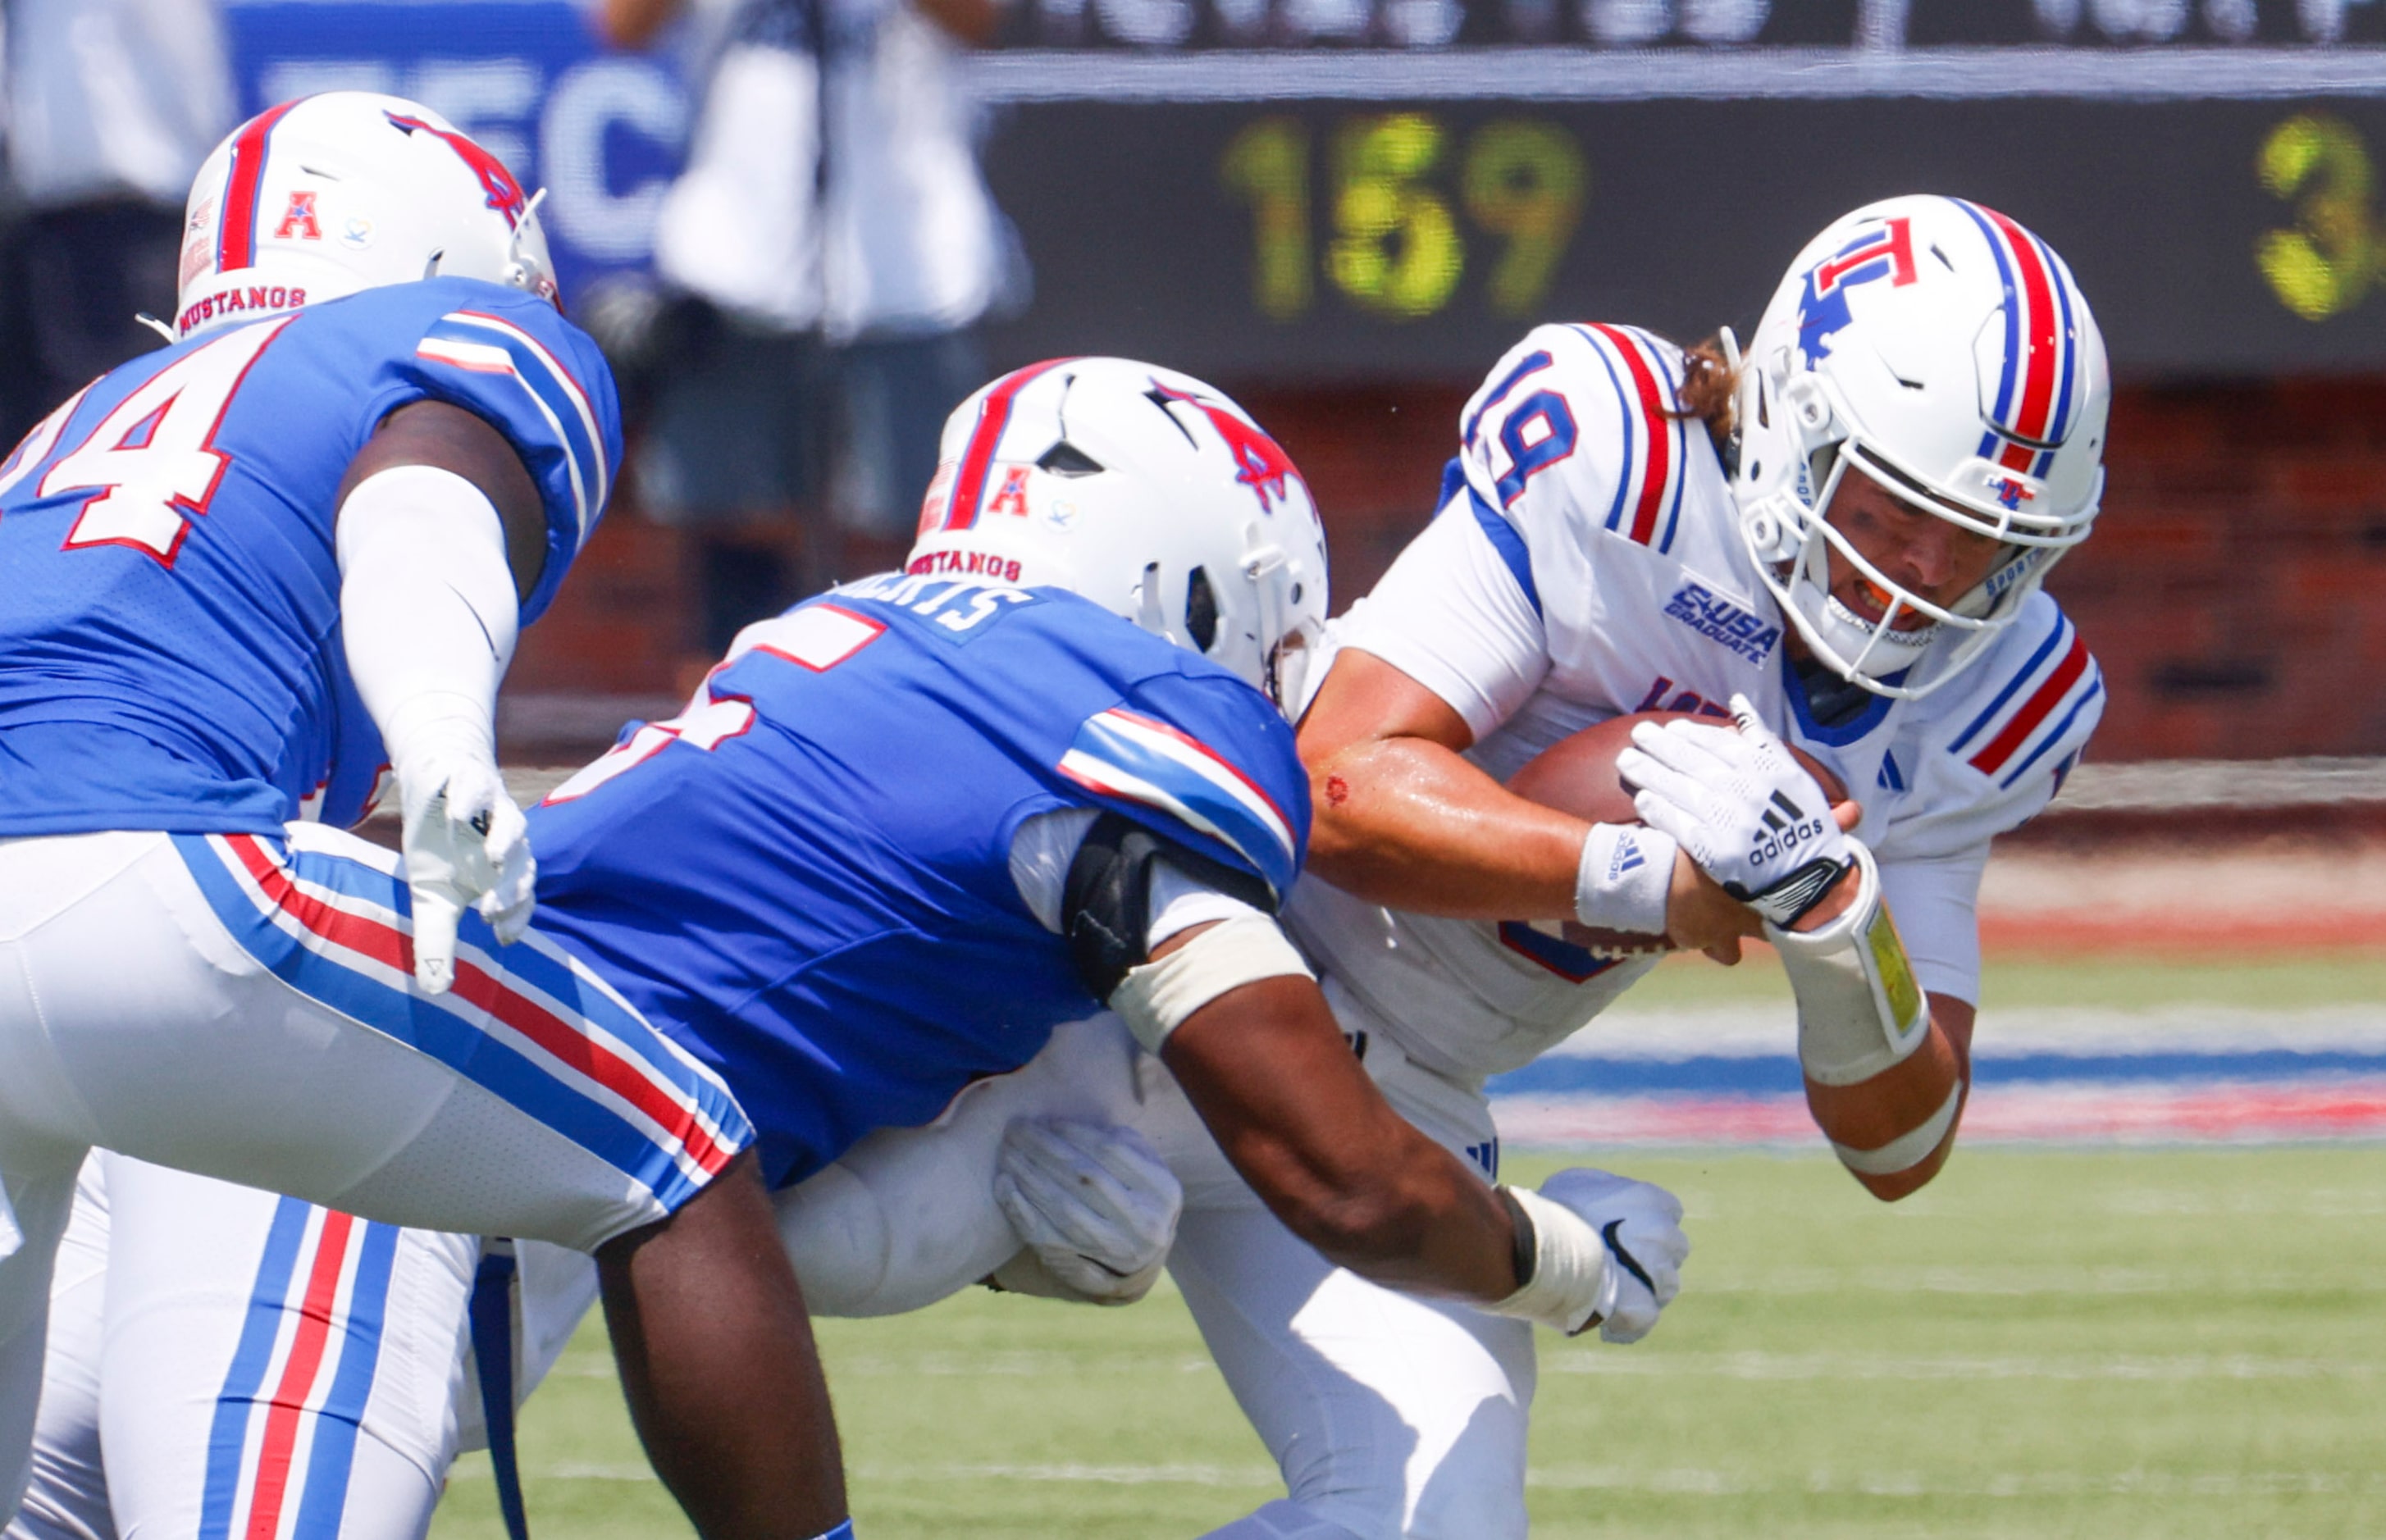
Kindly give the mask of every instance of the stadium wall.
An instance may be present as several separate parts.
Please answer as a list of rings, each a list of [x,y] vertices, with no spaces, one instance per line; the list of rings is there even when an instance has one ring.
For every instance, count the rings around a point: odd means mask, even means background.
[[[2116,394],[2105,510],[2093,541],[2059,567],[2048,584],[2078,620],[2105,670],[2111,702],[2094,752],[2100,761],[2386,754],[2386,376],[2125,388]],[[507,726],[511,746],[567,753],[590,734],[580,723],[652,712],[676,695],[691,634],[678,538],[620,501],[548,618],[526,635],[508,692],[525,706]],[[1427,514],[1467,391],[1460,386],[1390,384],[1298,388],[1249,384],[1232,389],[1282,441],[1314,485],[1333,540],[1337,608],[1365,591]],[[588,698],[585,712],[534,702]]]

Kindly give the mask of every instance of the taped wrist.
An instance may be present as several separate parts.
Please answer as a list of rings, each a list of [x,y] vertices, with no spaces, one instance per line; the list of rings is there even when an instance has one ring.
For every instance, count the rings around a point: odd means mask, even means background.
[[[1197,1010],[1237,987],[1267,978],[1295,975],[1312,980],[1315,976],[1273,920],[1255,917],[1222,922],[1201,932],[1163,958],[1130,969],[1107,1002],[1145,1048],[1156,1055],[1168,1036]]]
[[[449,471],[421,465],[379,471],[357,485],[341,506],[335,530],[343,640],[352,676],[401,776],[408,758],[444,749],[487,750],[496,689],[514,649],[520,610],[499,516],[488,498],[469,481]]]
[[[1577,872],[1575,900],[1576,918],[1586,927],[1662,934],[1666,932],[1666,912],[1677,844],[1669,834],[1643,826],[1594,823],[1584,844]]]
[[[1502,1186],[1495,1189],[1513,1214],[1522,1214],[1526,1224],[1518,1226],[1520,1240],[1528,1224],[1533,1251],[1529,1274],[1520,1269],[1521,1284],[1513,1295],[1483,1307],[1491,1312],[1533,1321],[1567,1334],[1578,1333],[1601,1319],[1614,1308],[1615,1286],[1606,1246],[1590,1224],[1569,1208],[1534,1192]]]
[[[1965,1091],[1965,1083],[1959,1075],[1940,1107],[1921,1124],[1876,1149],[1864,1150],[1831,1141],[1836,1155],[1849,1170],[1865,1175],[1890,1176],[1903,1172],[1929,1157],[1944,1140],[1959,1114]]]
[[[1820,1084],[1843,1087],[1867,1080],[1908,1058],[1926,1039],[1929,1025],[1928,999],[1915,978],[1881,894],[1877,867],[1868,848],[1852,840],[1862,891],[1848,909],[1819,930],[1801,933],[1768,922],[1765,934],[1780,954],[1798,1005],[1800,1058],[1806,1077]]]

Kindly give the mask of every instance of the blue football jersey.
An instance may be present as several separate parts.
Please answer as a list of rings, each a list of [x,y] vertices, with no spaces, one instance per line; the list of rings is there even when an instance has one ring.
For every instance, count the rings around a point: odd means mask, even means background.
[[[40,424],[0,470],[0,836],[112,829],[274,833],[319,792],[335,820],[360,804],[382,754],[349,682],[339,630],[334,496],[352,459],[390,411],[432,397],[472,411],[507,434],[540,488],[547,521],[547,558],[521,618],[541,614],[601,513],[620,455],[618,410],[609,371],[593,342],[536,296],[475,280],[446,279],[383,287],[198,336],[128,362],[93,383]]]
[[[539,924],[585,958],[650,1020],[722,1073],[757,1126],[766,1173],[774,1184],[802,1179],[874,1128],[926,1123],[970,1081],[1025,1064],[1057,1025],[1094,1011],[1063,941],[1034,918],[1009,869],[1013,834],[1034,814],[1074,807],[1114,809],[1286,895],[1305,852],[1309,801],[1290,728],[1265,697],[1223,669],[1065,592],[890,574],[811,601],[749,631],[681,719],[640,726],[530,815],[539,872]]]

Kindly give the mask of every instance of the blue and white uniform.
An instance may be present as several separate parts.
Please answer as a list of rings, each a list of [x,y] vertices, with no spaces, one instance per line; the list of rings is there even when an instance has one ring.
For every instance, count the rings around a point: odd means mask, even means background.
[[[1967,1001],[1978,999],[1976,897],[1990,839],[2042,808],[2083,748],[2103,705],[2100,674],[2077,630],[2042,592],[1971,669],[1921,701],[1898,700],[1807,682],[1789,654],[1788,629],[1739,539],[1733,493],[1702,424],[1680,414],[1681,351],[1637,328],[1598,324],[1538,327],[1496,365],[1464,410],[1438,513],[1369,595],[1331,624],[1313,680],[1347,647],[1385,659],[1442,699],[1468,723],[1473,762],[1503,780],[1559,738],[1614,716],[1658,708],[1727,716],[1724,704],[1744,693],[1772,728],[1833,770],[1865,808],[1857,833],[1877,855],[1884,894],[1925,988]],[[1238,1399],[1282,1465],[1289,1497],[1212,1538],[1520,1537],[1535,1350],[1525,1322],[1389,1292],[1321,1259],[1207,1157],[1174,1162],[1187,1196],[1170,1266]],[[1309,879],[1286,913],[1344,1028],[1393,1107],[1427,1133],[1496,1175],[1499,1146],[1482,1085],[1581,1030],[1654,964],[1593,954],[1554,922],[1485,922],[1387,908]]]
[[[1287,724],[1270,702],[1223,669],[1061,591],[892,574],[845,589],[747,630],[682,719],[642,727],[534,810],[543,926],[585,958],[640,1011],[732,1084],[756,1124],[767,1178],[776,1186],[810,1175],[871,1130],[927,1123],[973,1081],[1025,1065],[1057,1025],[1095,1012],[1057,924],[1058,881],[1034,904],[1016,867],[1023,830],[1112,809],[1284,895],[1299,870],[1308,822],[1307,786]]]
[[[421,399],[453,403],[497,427],[521,457],[545,506],[546,557],[522,617],[542,612],[601,513],[620,449],[611,381],[593,344],[541,299],[473,280],[447,279],[385,287],[214,332],[134,360],[95,382],[40,425],[0,468],[0,566],[23,579],[0,593],[0,1163],[10,1222],[0,1226],[0,1499],[14,1495],[32,1414],[49,1268],[86,1148],[101,1146],[163,1165],[307,1197],[389,1224],[533,1236],[584,1249],[671,1212],[751,1140],[730,1095],[573,957],[536,933],[509,949],[467,915],[453,993],[427,997],[412,983],[409,894],[390,854],[300,818],[360,814],[382,766],[378,735],[361,714],[341,642],[334,516],[348,465],[389,412]]]

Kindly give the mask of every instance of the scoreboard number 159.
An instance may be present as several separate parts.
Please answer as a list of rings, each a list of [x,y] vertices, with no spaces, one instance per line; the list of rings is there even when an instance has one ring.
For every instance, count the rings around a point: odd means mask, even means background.
[[[1589,182],[1587,162],[1572,133],[1547,119],[1510,119],[1488,121],[1461,137],[1425,113],[1400,112],[1344,119],[1318,144],[1309,125],[1290,117],[1266,117],[1247,124],[1230,141],[1220,161],[1224,188],[1250,209],[1253,305],[1272,320],[1294,321],[1312,310],[1321,276],[1359,309],[1395,321],[1432,316],[1449,305],[1470,272],[1468,239],[1459,215],[1492,247],[1481,273],[1483,301],[1493,314],[1518,318],[1532,313],[1548,292],[1581,217]],[[1323,198],[1312,193],[1312,173],[1323,159]],[[1323,213],[1324,250],[1317,250]]]

